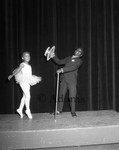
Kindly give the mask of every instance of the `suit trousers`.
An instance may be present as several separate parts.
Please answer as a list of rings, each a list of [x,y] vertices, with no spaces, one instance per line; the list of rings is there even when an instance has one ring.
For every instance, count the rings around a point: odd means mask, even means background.
[[[57,110],[60,112],[62,112],[65,98],[66,93],[67,93],[68,90],[69,92],[69,98],[70,102],[71,112],[75,112],[75,108],[76,96],[76,85],[74,84],[68,83],[63,81],[63,82],[60,83],[59,96]]]

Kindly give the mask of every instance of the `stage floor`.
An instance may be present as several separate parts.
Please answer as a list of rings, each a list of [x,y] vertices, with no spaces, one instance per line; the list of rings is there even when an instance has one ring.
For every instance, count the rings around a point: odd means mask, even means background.
[[[85,111],[77,112],[77,117],[72,117],[70,112],[64,112],[58,116],[56,118],[56,122],[54,119],[54,115],[52,115],[48,113],[41,113],[33,114],[33,118],[34,119],[30,120],[25,116],[21,120],[17,114],[0,115],[0,150],[13,149],[18,149],[43,148],[60,147],[90,145],[102,144],[119,143],[119,115],[116,111],[110,110],[105,110],[101,111]]]

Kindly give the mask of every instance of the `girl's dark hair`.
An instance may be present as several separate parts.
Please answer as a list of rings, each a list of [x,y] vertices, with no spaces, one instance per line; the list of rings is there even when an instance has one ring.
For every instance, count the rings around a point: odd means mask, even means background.
[[[25,56],[23,55],[27,53],[30,55],[30,52],[26,51],[22,52],[22,53],[21,57]]]

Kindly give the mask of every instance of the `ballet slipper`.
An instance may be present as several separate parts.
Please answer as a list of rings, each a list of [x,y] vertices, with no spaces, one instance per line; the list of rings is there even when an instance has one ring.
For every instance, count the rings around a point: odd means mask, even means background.
[[[23,118],[23,114],[21,110],[19,109],[16,110],[17,112],[20,116],[20,118]]]
[[[32,119],[32,115],[30,111],[31,110],[26,110],[25,112],[29,119]]]

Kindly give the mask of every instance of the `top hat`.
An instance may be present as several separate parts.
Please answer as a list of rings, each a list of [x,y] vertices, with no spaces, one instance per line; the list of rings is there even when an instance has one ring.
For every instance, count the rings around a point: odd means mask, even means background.
[[[53,48],[48,47],[45,52],[44,56],[48,57],[47,58],[47,62],[48,61],[54,56],[55,46],[51,47]]]

